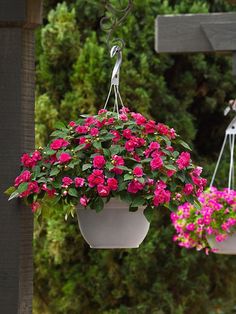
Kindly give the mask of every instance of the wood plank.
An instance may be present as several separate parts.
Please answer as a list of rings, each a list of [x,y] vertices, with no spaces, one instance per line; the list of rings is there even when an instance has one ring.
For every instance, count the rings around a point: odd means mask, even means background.
[[[214,51],[209,41],[205,35],[201,28],[201,24],[212,23],[234,23],[236,20],[236,13],[212,13],[210,14],[189,14],[171,15],[157,16],[156,20],[155,31],[155,49],[158,53],[162,53],[166,52],[171,53],[196,52],[205,52]]]
[[[236,51],[236,22],[220,22],[218,23],[203,23],[200,25],[207,38],[210,42],[211,46],[214,51]]]

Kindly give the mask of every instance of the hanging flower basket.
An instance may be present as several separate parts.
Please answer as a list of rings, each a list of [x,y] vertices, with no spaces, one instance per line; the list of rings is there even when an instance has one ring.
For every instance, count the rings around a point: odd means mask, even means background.
[[[216,253],[225,254],[236,254],[236,191],[227,189],[221,191],[211,187],[211,190],[203,193],[199,198],[201,206],[197,208],[193,205],[189,203],[186,203],[178,207],[178,211],[170,215],[177,234],[174,236],[174,240],[181,246],[187,248],[194,248],[198,250],[206,249],[205,250],[207,254],[211,251]]]
[[[130,232],[134,233],[135,226],[140,233],[132,245],[127,238],[127,246],[138,246],[147,232],[148,224],[145,217],[139,218],[144,214],[149,221],[154,210],[161,205],[171,208],[176,208],[178,204],[188,201],[196,202],[196,195],[203,190],[206,180],[201,178],[199,170],[192,165],[188,145],[181,140],[174,130],[163,124],[148,120],[139,113],[130,112],[127,108],[122,108],[119,114],[102,109],[97,116],[84,116],[76,122],[71,122],[66,126],[60,123],[57,129],[52,135],[53,139],[45,148],[41,148],[30,154],[24,154],[21,159],[22,165],[22,172],[15,180],[15,185],[7,191],[11,194],[10,199],[17,198],[24,199],[31,207],[33,212],[41,213],[57,208],[63,212],[66,217],[73,212],[78,205],[85,207],[84,211],[78,208],[78,213],[81,230],[90,245],[103,247],[111,245],[100,242],[96,243],[96,238],[93,243],[88,237],[84,228],[84,223],[87,219],[83,213],[93,211],[93,217],[105,208],[104,214],[97,215],[98,219],[111,209],[117,216],[117,210],[111,199],[118,198],[127,204],[126,216],[128,221],[133,217],[133,223],[129,225],[132,231],[124,231],[122,224],[123,218],[116,218],[117,226],[120,230],[119,234]],[[114,230],[114,220],[108,230],[107,238],[112,238]],[[100,225],[93,220],[89,228],[96,228]],[[126,247],[117,239],[115,246]],[[124,213],[124,207],[122,202],[120,214]],[[95,232],[94,238],[98,237],[99,233]],[[112,219],[105,217],[107,223]]]

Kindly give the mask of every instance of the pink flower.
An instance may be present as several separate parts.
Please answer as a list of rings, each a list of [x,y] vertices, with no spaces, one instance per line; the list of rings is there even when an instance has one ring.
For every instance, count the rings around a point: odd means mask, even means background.
[[[136,121],[137,125],[144,125],[147,120],[146,119],[146,118],[139,113],[133,113],[135,112],[131,113],[131,115],[134,119]]]
[[[109,195],[110,191],[110,187],[108,186],[103,185],[99,184],[97,187],[97,189],[99,196],[103,197],[107,197]]]
[[[129,140],[127,141],[126,141],[125,145],[125,149],[129,152],[135,151],[134,150],[136,146],[135,142],[133,140]]]
[[[172,127],[169,131],[169,138],[173,139],[176,138],[176,133],[174,129]]]
[[[166,174],[167,174],[168,177],[172,177],[176,172],[175,170],[167,170]]]
[[[69,153],[61,153],[61,155],[59,157],[59,162],[61,163],[65,163],[69,162],[72,158]]]
[[[98,185],[101,184],[101,185],[104,184],[104,177],[103,170],[101,170],[95,169],[92,174],[88,176],[88,179],[89,187],[93,187]]]
[[[93,124],[96,124],[97,120],[95,117],[91,116],[90,116],[86,118],[85,121],[85,126],[89,126]]]
[[[169,152],[174,152],[174,148],[171,146],[166,146],[166,150],[171,151]]]
[[[130,193],[134,194],[141,190],[143,190],[144,186],[143,184],[136,180],[131,181],[128,185],[128,189],[126,190]]]
[[[158,123],[157,128],[157,130],[160,134],[168,136],[167,135],[169,134],[169,130],[168,126],[164,125],[166,124]]]
[[[89,200],[85,195],[81,197],[80,200],[80,204],[85,207],[88,205]]]
[[[114,166],[124,166],[125,162],[124,164],[124,160],[122,156],[114,155],[112,157]]]
[[[85,180],[84,178],[77,177],[74,179],[75,185],[76,188],[81,187],[83,187]]]
[[[155,121],[151,120],[150,120],[146,123],[145,128],[145,133],[150,134],[155,133],[157,128],[156,125]]]
[[[128,129],[123,130],[123,135],[126,139],[130,139],[132,136],[132,131],[131,130],[127,128]]]
[[[133,170],[133,174],[137,177],[142,177],[143,175],[143,169],[140,167],[136,166]]]
[[[31,168],[35,166],[36,165],[36,161],[32,158],[31,159],[30,155],[25,153],[25,154],[22,155],[21,160],[22,164],[26,167]]]
[[[226,234],[218,234],[215,238],[217,242],[221,242],[225,241],[228,237]]]
[[[104,167],[104,166],[106,162],[105,158],[103,157],[105,156],[99,155],[98,155],[94,157],[93,160],[93,165],[95,168],[99,168],[99,169]]]
[[[151,169],[151,170],[155,170],[161,168],[163,165],[163,161],[160,157],[156,156],[158,157],[153,158],[150,163]]]
[[[190,195],[193,191],[194,189],[192,184],[186,183],[188,184],[185,184],[183,191],[184,194],[186,195]]]
[[[90,135],[93,136],[97,136],[99,133],[99,129],[94,127],[95,128],[91,128],[90,131]]]
[[[118,187],[118,183],[117,179],[113,178],[108,178],[107,180],[107,184],[110,189],[114,191],[116,191]]]
[[[190,223],[186,225],[186,230],[190,231],[194,231],[195,227],[194,223]]]
[[[15,183],[15,187],[18,187],[21,183],[26,182],[28,182],[30,180],[31,176],[31,175],[30,171],[26,170],[24,171],[17,177],[16,176]]]
[[[34,202],[31,204],[31,208],[33,213],[37,211],[40,207],[40,203],[38,202]]]
[[[34,193],[34,194],[38,194],[40,191],[40,189],[38,183],[35,181],[31,181],[33,182],[29,182],[28,185],[27,190],[20,194],[21,197],[26,197],[31,194]]]
[[[190,154],[187,152],[182,152],[176,161],[177,164],[179,169],[181,170],[189,166],[190,162]]]
[[[171,194],[170,191],[162,189],[157,189],[156,191],[155,189],[155,194],[153,199],[153,203],[155,206],[159,206],[160,204],[167,203],[170,201]]]
[[[114,123],[115,119],[113,117],[108,119],[107,120],[105,124],[106,125],[112,125]]]
[[[114,135],[114,138],[112,140],[114,143],[119,142],[121,138],[121,136],[119,132],[115,130],[111,130],[110,133]]]
[[[65,139],[60,138],[58,139],[57,139],[51,142],[53,143],[50,144],[50,148],[53,150],[57,150],[63,147],[67,147],[69,144],[69,142],[64,140]]]
[[[126,114],[120,114],[120,117],[121,121],[126,122],[128,121],[128,118]]]
[[[158,150],[160,148],[160,144],[157,142],[151,142],[149,146],[149,149],[152,150]]]
[[[78,127],[74,130],[78,133],[81,134],[86,134],[88,131],[88,127],[86,126],[79,126],[81,125],[77,126]]]
[[[69,124],[70,127],[75,127],[76,125],[77,124],[73,121],[70,121]]]
[[[108,111],[105,109],[101,109],[98,111],[98,115],[100,115],[106,113]]]
[[[32,160],[36,162],[42,159],[41,153],[37,150],[36,149],[32,155]]]
[[[69,177],[63,177],[62,179],[62,183],[63,183],[62,187],[66,187],[72,184],[73,182],[73,180]]]

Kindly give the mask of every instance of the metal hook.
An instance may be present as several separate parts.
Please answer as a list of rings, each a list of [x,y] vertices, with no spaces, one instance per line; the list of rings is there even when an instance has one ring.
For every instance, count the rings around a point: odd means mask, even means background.
[[[112,47],[110,51],[110,57],[113,58],[116,54],[117,56],[117,60],[113,69],[111,80],[111,85],[119,86],[119,77],[120,69],[122,62],[122,52],[120,47],[116,45]]]
[[[119,102],[123,108],[124,106],[119,90],[119,78],[120,70],[122,62],[122,49],[120,46],[116,45],[115,45],[111,48],[110,53],[110,57],[112,58],[117,55],[117,59],[112,72],[111,80],[111,84],[106,101],[104,107],[104,109],[106,109],[109,99],[111,95],[112,89],[114,90],[115,98],[114,107],[114,111],[116,111],[119,118]]]

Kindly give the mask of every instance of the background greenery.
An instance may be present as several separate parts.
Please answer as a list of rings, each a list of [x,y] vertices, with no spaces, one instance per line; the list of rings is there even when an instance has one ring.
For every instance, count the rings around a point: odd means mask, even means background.
[[[71,219],[66,224],[61,213],[50,213],[50,218],[36,223],[35,238],[35,289],[34,312],[40,314],[123,314],[127,313],[176,314],[227,314],[236,312],[236,265],[234,257],[212,255],[207,257],[202,253],[182,250],[172,243],[173,230],[167,212],[159,210],[156,214],[151,230],[139,250],[92,250],[88,248],[78,231],[77,221]],[[236,6],[230,7],[225,1],[153,0],[134,0],[134,9],[122,28],[115,35],[123,38],[126,43],[121,74],[121,92],[127,106],[159,121],[164,122],[173,127],[193,146],[195,159],[205,168],[205,176],[210,177],[220,148],[225,127],[229,121],[222,113],[226,103],[230,99],[236,97],[236,83],[232,76],[231,57],[199,54],[187,55],[158,55],[154,50],[154,20],[157,14],[192,13],[224,11],[236,10]],[[44,24],[37,34],[37,80],[36,103],[36,135],[37,145],[42,145],[47,142],[56,120],[68,121],[77,117],[81,113],[94,113],[103,106],[108,90],[112,65],[105,43],[105,34],[100,30],[99,21],[104,14],[103,1],[89,1],[83,0],[69,1],[46,0],[44,4]],[[225,185],[227,162],[226,160],[218,178],[218,184]]]

